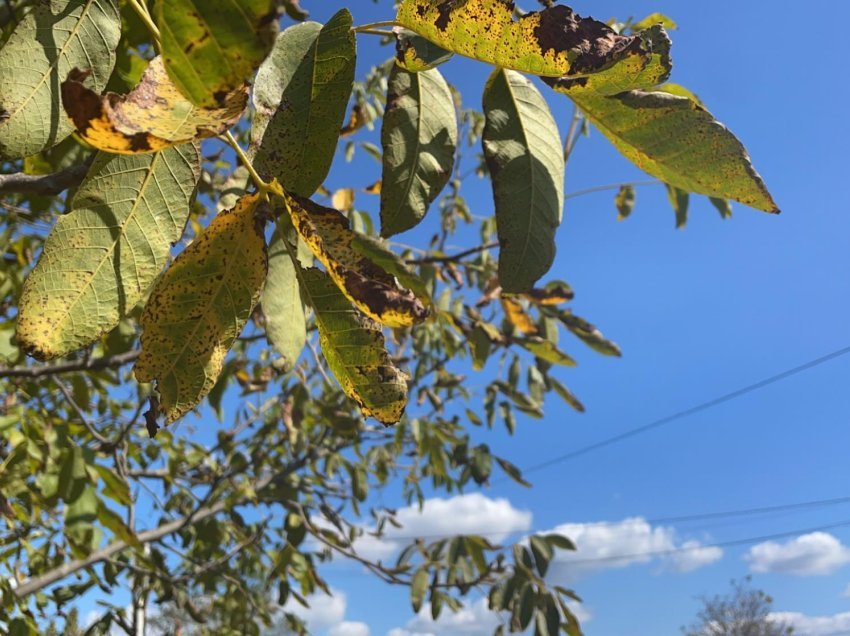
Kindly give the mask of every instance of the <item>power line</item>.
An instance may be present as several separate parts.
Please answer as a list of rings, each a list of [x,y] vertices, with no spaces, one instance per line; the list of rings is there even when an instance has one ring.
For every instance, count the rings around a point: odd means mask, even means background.
[[[850,496],[842,497],[750,508],[685,515],[669,516],[644,519],[640,519],[650,525],[668,524],[738,517],[742,517],[781,512],[789,512],[827,507],[850,503]],[[427,540],[447,538],[447,534],[421,535],[397,535],[387,534],[382,538],[393,541],[400,541],[418,539]],[[585,528],[619,526],[625,521],[598,521],[600,522],[574,523]],[[510,529],[499,531],[492,531],[480,533],[473,533],[479,536],[498,536],[514,534],[520,532],[531,533],[531,531],[521,531]],[[697,527],[689,530],[694,531],[701,529]]]
[[[850,345],[833,352],[744,387],[689,408],[661,418],[642,426],[631,429],[619,434],[529,467],[523,470],[521,474],[526,475],[588,454],[685,418],[710,409],[814,368],[850,353]]]

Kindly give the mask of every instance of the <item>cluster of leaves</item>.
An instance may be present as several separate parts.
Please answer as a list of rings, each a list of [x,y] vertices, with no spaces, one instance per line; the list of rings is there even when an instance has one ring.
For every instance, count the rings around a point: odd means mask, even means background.
[[[371,529],[353,521],[373,489],[400,475],[408,501],[423,501],[425,484],[449,492],[489,481],[495,463],[512,479],[525,484],[517,467],[474,440],[474,427],[516,429],[516,411],[540,419],[545,395],[554,391],[578,411],[584,407],[550,371],[576,362],[557,345],[562,327],[605,356],[620,350],[589,323],[563,307],[574,295],[563,281],[539,282],[552,265],[564,200],[564,170],[575,136],[567,134],[567,149],[533,74],[577,104],[579,120],[593,123],[628,159],[667,184],[683,219],[689,192],[777,211],[742,146],[687,90],[665,83],[672,67],[663,16],[612,26],[579,16],[563,4],[521,15],[505,0],[402,0],[389,32],[373,25],[357,28],[344,8],[323,25],[305,21],[277,33],[281,7],[292,20],[307,18],[298,1],[251,0],[209,3],[175,0],[51,0],[15,3],[16,18],[3,27],[0,74],[11,79],[0,92],[0,151],[5,177],[2,230],[2,353],[9,363],[0,372],[9,388],[0,420],[0,510],[8,522],[0,547],[10,570],[1,582],[0,619],[12,633],[36,633],[39,611],[59,610],[89,590],[129,586],[137,609],[152,595],[200,622],[217,619],[217,633],[249,633],[274,620],[273,586],[280,606],[327,588],[317,568],[334,555],[359,561],[386,582],[409,586],[415,611],[429,598],[434,617],[472,591],[490,587],[490,604],[511,631],[579,633],[566,602],[574,593],[546,585],[545,574],[554,550],[574,548],[565,537],[534,537],[508,554],[479,536],[413,543],[393,567],[357,555],[357,537],[368,531],[380,536],[395,513],[378,507]],[[367,190],[380,195],[380,228],[354,206],[354,189],[327,192],[323,187],[340,140],[381,120],[381,147],[361,146],[381,160],[381,178]],[[476,168],[492,180],[496,215],[480,221],[480,244],[453,256],[445,248],[459,224],[474,220],[462,196],[461,159],[479,141],[483,157]],[[151,442],[138,433],[142,411],[151,436],[207,399],[216,412],[234,379],[249,401],[211,447],[165,429]],[[457,110],[459,97],[437,69],[456,54],[494,66],[483,93],[483,111]],[[484,391],[481,413],[448,405],[473,397],[449,363],[467,355],[477,370],[498,354],[503,365]],[[396,56],[355,83],[358,33],[395,42]],[[420,225],[433,205],[440,209],[439,231],[423,251],[395,252],[392,237]],[[97,630],[116,624],[133,633],[137,617],[107,603]],[[232,170],[226,155],[201,140],[222,137],[243,164]],[[158,523],[137,528],[137,510],[160,514]],[[26,366],[23,354],[66,362]],[[634,205],[633,191],[617,198],[622,215]],[[294,629],[304,629],[291,612],[284,613]],[[135,361],[134,382],[124,368]]]

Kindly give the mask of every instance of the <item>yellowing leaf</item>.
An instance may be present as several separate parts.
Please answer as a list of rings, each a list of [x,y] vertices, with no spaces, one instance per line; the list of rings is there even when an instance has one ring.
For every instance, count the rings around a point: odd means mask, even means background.
[[[349,188],[343,188],[335,191],[331,197],[331,201],[334,208],[346,211],[352,208],[355,198],[355,193],[353,189]]]
[[[348,299],[365,314],[385,325],[392,327],[408,327],[424,320],[428,314],[428,310],[412,291],[400,286],[392,275],[358,251],[353,244],[358,235],[350,229],[348,219],[338,210],[321,206],[307,199],[288,195],[287,202],[293,223],[301,237],[328,271],[329,275]]]
[[[604,70],[641,48],[638,36],[621,36],[602,22],[580,16],[567,6],[558,5],[514,19],[514,3],[503,0],[403,0],[398,10],[396,22],[446,50],[505,68],[545,76],[580,76]]]
[[[62,97],[65,108],[82,138],[94,147],[111,153],[132,154],[156,151],[171,146],[223,133],[239,120],[247,104],[247,89],[238,89],[227,96],[221,107],[209,109],[196,107],[184,97],[166,74],[161,56],[151,61],[138,86],[126,96],[109,93],[102,96],[81,84],[87,72],[72,71],[67,80],[62,83]]]
[[[248,320],[260,297],[267,272],[267,253],[263,230],[265,220],[262,216],[265,207],[258,193],[242,196],[232,210],[218,214],[200,236],[176,259],[158,282],[147,303],[142,318],[142,352],[134,367],[138,382],[156,382],[161,407],[169,424],[196,406],[213,387],[220,372],[226,354]]]
[[[334,282],[325,273],[315,269],[299,270],[302,286],[309,303],[313,308],[319,332],[320,346],[331,370],[339,382],[347,396],[357,402],[365,416],[371,416],[386,425],[394,424],[402,417],[407,401],[407,384],[404,374],[394,366],[386,350],[380,324],[355,310]]]
[[[629,217],[633,211],[636,200],[636,192],[633,185],[623,185],[620,188],[615,198],[615,204],[618,211],[618,220],[621,221]]]
[[[533,336],[526,339],[516,340],[517,343],[540,359],[553,364],[565,366],[576,366],[576,363],[569,355],[557,348],[555,344],[548,340],[535,336]]]
[[[449,60],[453,54],[427,40],[413,32],[397,27],[394,31],[396,42],[396,57],[397,65],[410,72],[419,72],[432,69]]]
[[[95,91],[103,91],[115,64],[115,53],[121,34],[121,21],[116,0],[44,0],[33,5],[20,21],[0,51],[0,158],[15,159],[33,155],[58,143],[72,133],[73,128],[63,112],[58,85],[74,67],[91,71],[88,83]]]
[[[166,69],[173,82],[192,104],[208,108],[224,107],[228,95],[250,79],[271,48],[276,34],[278,17],[274,0],[157,0],[155,7],[156,20],[161,32],[162,51]]]
[[[522,295],[536,305],[559,305],[571,301],[574,297],[574,293],[571,287],[567,283],[560,281],[551,281],[545,285],[542,289],[532,289]]]
[[[47,238],[38,264],[26,280],[20,302],[17,330],[20,344],[31,355],[40,359],[55,358],[89,345],[111,329],[141,301],[168,260],[172,245],[180,238],[190,211],[189,203],[200,173],[199,150],[190,144],[138,156],[121,156],[98,153],[84,181],[71,201],[69,212],[61,216]]]
[[[538,333],[538,327],[519,302],[509,297],[502,296],[501,301],[507,320],[520,332],[527,335],[534,335]]]

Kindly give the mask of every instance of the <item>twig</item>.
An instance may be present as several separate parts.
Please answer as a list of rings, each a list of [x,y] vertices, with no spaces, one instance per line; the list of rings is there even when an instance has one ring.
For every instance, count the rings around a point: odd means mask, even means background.
[[[108,368],[117,368],[136,360],[141,355],[141,350],[132,350],[124,353],[100,358],[88,359],[65,363],[18,368],[0,368],[0,378],[20,377],[25,378],[36,378],[78,371],[85,371],[100,370]]]
[[[55,196],[67,189],[79,185],[85,177],[89,168],[88,162],[87,164],[76,165],[48,175],[31,175],[23,173],[0,175],[0,193],[10,193],[31,194],[45,196]]]
[[[233,148],[243,166],[247,169],[256,186],[263,192],[267,192],[270,188],[269,184],[265,182],[255,169],[250,159],[240,145],[231,132],[229,130],[220,138]]]
[[[412,259],[406,260],[407,264],[416,265],[422,264],[445,263],[451,263],[458,262],[467,256],[491,249],[495,248],[499,246],[499,242],[491,242],[464,251],[454,255],[444,256],[435,256],[418,259]]]
[[[658,180],[645,180],[647,181],[625,182],[598,186],[581,190],[566,194],[564,198],[566,200],[572,199],[586,195],[599,192],[619,189],[624,186],[640,187],[656,185],[662,185],[662,181]]]
[[[373,31],[377,28],[386,27],[391,27],[389,28],[400,26],[397,22],[393,21],[379,21],[377,22],[369,23],[352,28],[355,33],[367,33]]]
[[[102,445],[107,446],[111,445],[110,440],[100,433],[88,419],[82,409],[76,402],[67,386],[59,379],[55,377],[54,381],[75,413],[93,437]]]

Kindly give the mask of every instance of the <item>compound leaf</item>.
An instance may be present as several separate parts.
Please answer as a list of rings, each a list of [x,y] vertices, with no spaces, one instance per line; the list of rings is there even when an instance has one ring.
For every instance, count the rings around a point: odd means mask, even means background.
[[[84,181],[71,202],[70,212],[61,216],[46,240],[39,262],[24,284],[17,329],[19,342],[28,353],[42,360],[62,356],[88,345],[113,328],[142,299],[168,260],[172,244],[181,237],[190,209],[189,205],[200,171],[198,147],[183,145],[155,153],[133,156],[122,156],[98,153]]]
[[[263,229],[265,204],[258,193],[241,197],[233,209],[218,214],[211,223],[175,260],[156,285],[146,305],[141,321],[143,332],[141,338],[142,352],[134,367],[138,382],[156,381],[160,405],[169,424],[196,406],[213,387],[221,371],[224,358],[249,318],[260,297],[267,272],[267,252]]]
[[[248,81],[269,52],[276,34],[278,13],[275,0],[225,0],[214,2],[202,0],[157,0],[154,11],[156,20],[161,32],[162,50],[168,75],[186,98],[195,105],[208,108],[223,107],[228,95]]]
[[[353,84],[356,58],[356,46],[350,13],[343,8],[324,26],[309,22],[290,27],[280,34],[270,55],[258,72],[253,98],[256,111],[252,127],[252,144],[256,149],[255,165],[260,172],[276,177],[287,191],[304,196],[311,196],[326,178],[332,162]]]
[[[115,51],[120,40],[121,20],[116,0],[51,0],[38,3],[20,22],[0,52],[0,75],[3,79],[0,97],[0,158],[15,159],[35,154],[58,143],[71,134],[73,128],[63,112],[58,86],[75,67],[90,71],[88,85],[99,93],[106,85],[116,61]]]
[[[383,166],[381,196],[381,233],[385,237],[400,233],[413,227],[423,219],[429,207],[449,180],[454,162],[458,131],[453,97],[442,75],[435,69],[412,73],[395,64],[390,73],[386,107],[381,134],[383,150]]]
[[[220,107],[210,108],[197,107],[187,101],[165,72],[162,57],[155,57],[148,66],[138,86],[126,96],[109,93],[103,96],[85,87],[82,81],[88,73],[74,70],[62,84],[62,96],[65,109],[83,139],[94,147],[111,153],[132,154],[156,151],[171,146],[221,134],[239,120],[247,104],[247,89],[238,89],[225,98]]]
[[[509,294],[529,291],[536,281],[548,271],[555,258],[555,233],[562,217],[565,163],[558,128],[544,99],[529,80],[515,71],[496,70],[487,82],[483,99],[486,122],[482,136],[485,155],[493,183],[498,235],[500,244],[499,277],[503,290]]]
[[[301,237],[328,271],[330,276],[345,296],[361,311],[378,322],[391,327],[409,327],[425,319],[429,311],[418,297],[409,289],[401,286],[395,276],[363,254],[366,246],[357,241],[359,235],[350,229],[349,220],[338,210],[321,206],[307,199],[288,195],[287,202],[293,223]]]
[[[380,324],[355,310],[333,281],[323,272],[317,269],[300,270],[303,287],[309,303],[313,308],[319,332],[320,343],[325,359],[346,394],[358,404],[365,415],[373,417],[385,425],[395,424],[402,417],[407,401],[407,384],[404,374],[393,365],[386,350]]]

